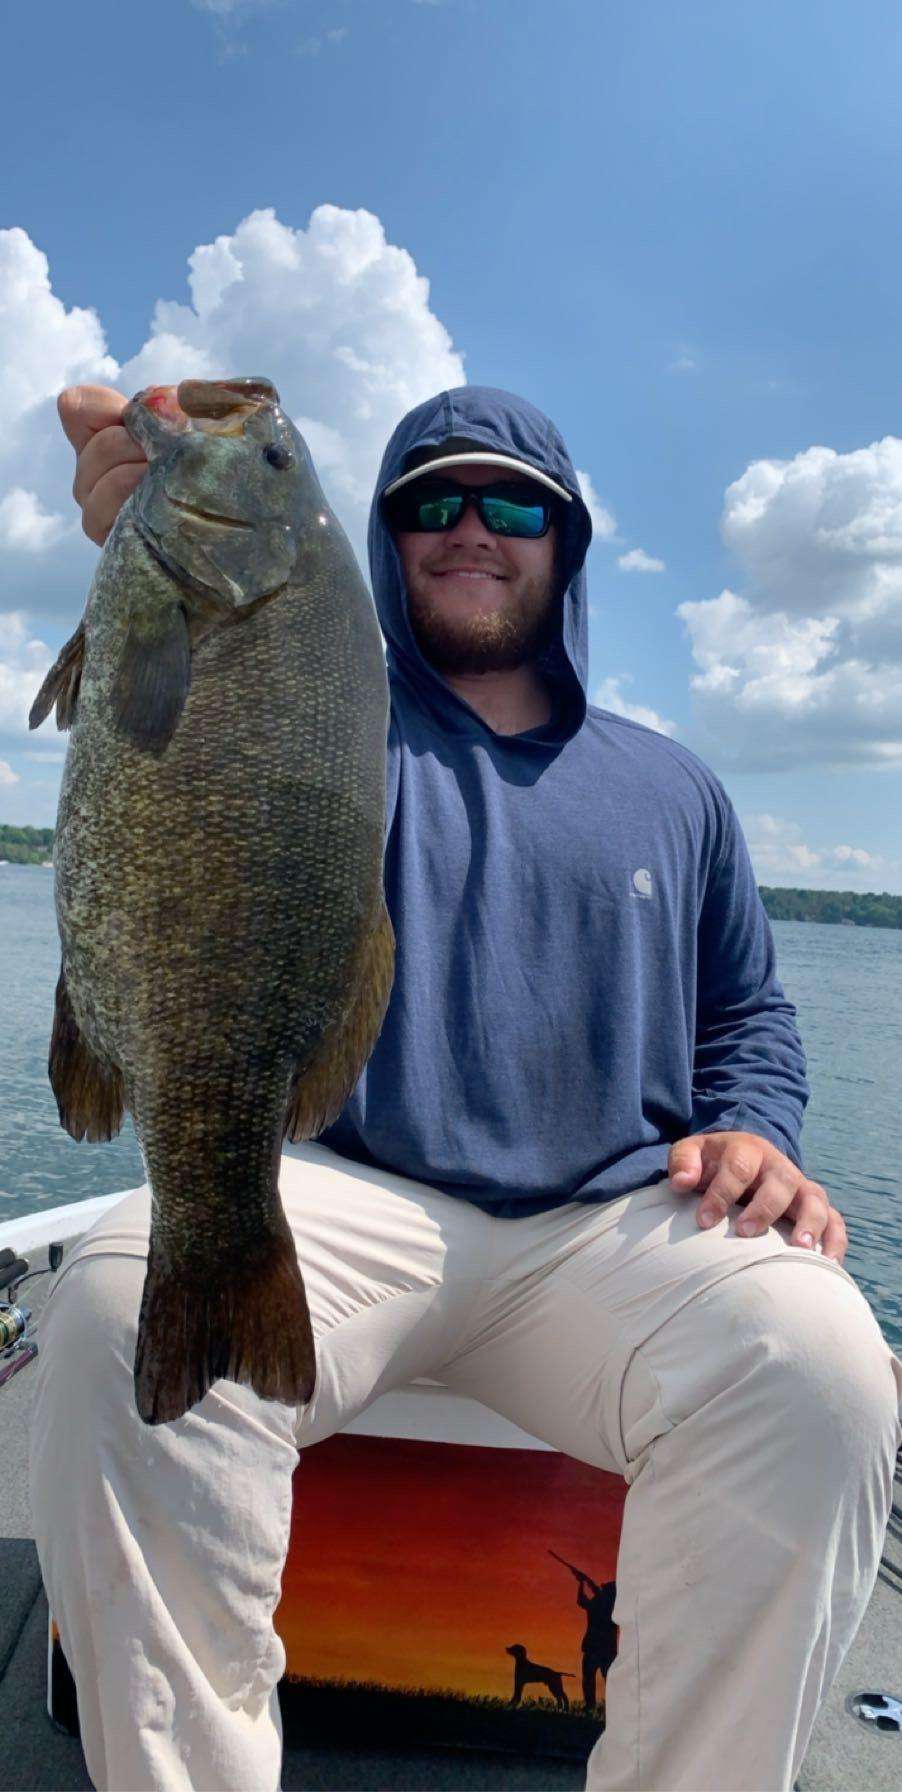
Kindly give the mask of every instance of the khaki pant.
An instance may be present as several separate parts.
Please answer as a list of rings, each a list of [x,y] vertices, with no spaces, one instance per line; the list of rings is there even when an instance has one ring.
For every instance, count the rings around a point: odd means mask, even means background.
[[[748,1241],[727,1220],[708,1232],[695,1224],[696,1198],[675,1195],[666,1180],[605,1205],[572,1204],[530,1218],[499,1219],[417,1183],[345,1162],[314,1144],[282,1158],[281,1192],[306,1280],[317,1343],[318,1389],[302,1414],[221,1381],[183,1421],[147,1429],[135,1413],[132,1369],[148,1232],[148,1191],[136,1190],[97,1224],[63,1266],[44,1316],[33,1428],[31,1490],[41,1569],[76,1679],[86,1763],[97,1788],[270,1792],[279,1785],[281,1740],[276,1691],[285,1656],[271,1624],[287,1545],[296,1447],[330,1436],[383,1392],[425,1374],[481,1402],[548,1444],[629,1481],[617,1574],[620,1650],[607,1682],[607,1728],[588,1761],[591,1792],[791,1788],[818,1709],[855,1634],[874,1584],[891,1497],[902,1374],[858,1288],[842,1268],[788,1243],[785,1226]]]

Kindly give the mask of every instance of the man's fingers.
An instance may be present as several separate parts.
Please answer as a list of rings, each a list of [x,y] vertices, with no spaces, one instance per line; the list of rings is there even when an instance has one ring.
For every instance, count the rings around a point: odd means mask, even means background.
[[[672,1149],[669,1158],[669,1179],[678,1192],[684,1192],[697,1186],[703,1163],[701,1148],[695,1141],[679,1141]]]
[[[58,414],[67,437],[78,454],[94,434],[111,424],[118,423],[128,400],[114,389],[98,385],[79,385],[64,389],[59,395],[57,402]]]
[[[811,1249],[822,1240],[828,1225],[831,1209],[825,1189],[813,1180],[805,1178],[801,1180],[797,1194],[789,1211],[794,1223],[790,1244],[804,1248]]]
[[[138,465],[132,464],[119,465],[106,474],[98,483],[83,508],[83,528],[86,535],[99,546],[103,545],[122,505],[141,481],[146,471],[146,463]]]
[[[669,1149],[668,1175],[677,1192],[692,1190],[700,1196],[696,1210],[696,1223],[705,1228],[722,1222],[736,1201],[742,1201],[745,1209],[736,1222],[736,1231],[743,1236],[760,1236],[785,1215],[794,1222],[790,1244],[805,1249],[821,1248],[823,1254],[841,1263],[848,1243],[842,1215],[831,1206],[824,1187],[803,1175],[793,1161],[762,1139],[743,1131],[725,1135],[703,1134],[679,1140]]]
[[[111,424],[90,437],[78,455],[73,486],[73,495],[79,505],[85,507],[100,479],[121,464],[140,463],[142,470],[146,470],[147,460],[141,448],[122,425]]]
[[[814,1193],[815,1185],[808,1182],[789,1166],[784,1170],[773,1166],[764,1174],[751,1200],[736,1224],[736,1229],[743,1237],[760,1235],[786,1214],[790,1206],[800,1223],[797,1227],[799,1236],[791,1242],[804,1243],[801,1234],[807,1235],[809,1249],[820,1235],[826,1220],[826,1201],[817,1199]]]
[[[57,398],[58,411],[65,432],[77,455],[73,494],[82,510],[82,526],[89,539],[102,546],[121,506],[140,481],[147,467],[146,457],[121,424],[121,417],[128,401],[121,393],[103,386],[80,385],[65,389]]]
[[[727,1149],[699,1204],[697,1215],[698,1223],[705,1228],[720,1221],[735,1202],[754,1182],[760,1170],[763,1154],[748,1145]]]
[[[846,1252],[848,1241],[846,1227],[841,1213],[830,1205],[828,1209],[828,1218],[821,1242],[823,1255],[842,1264]]]

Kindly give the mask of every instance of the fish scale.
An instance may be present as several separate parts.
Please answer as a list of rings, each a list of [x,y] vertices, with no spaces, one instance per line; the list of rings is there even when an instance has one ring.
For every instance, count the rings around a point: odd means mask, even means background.
[[[81,628],[80,664],[71,638],[33,706],[33,726],[56,699],[58,721],[72,721],[55,842],[56,897],[63,956],[49,1071],[63,1122],[76,1137],[107,1137],[131,1110],[152,1193],[152,1230],[136,1360],[136,1395],[140,1414],[150,1424],[182,1416],[219,1374],[246,1381],[262,1395],[298,1403],[312,1394],[316,1362],[303,1281],[277,1192],[281,1139],[313,1136],[340,1111],[374,1045],[392,987],[393,943],[382,887],[388,682],[375,612],[346,539],[326,506],[304,443],[255,381],[253,402],[240,401],[240,430],[197,437],[176,410],[132,401],[123,419],[150,456],[150,471],[120,513],[99,564]],[[264,465],[261,449],[275,441],[292,458],[290,476]],[[195,511],[252,520],[239,530],[191,519]],[[229,404],[217,385],[209,414],[230,420]],[[202,382],[190,382],[191,417],[204,401]]]

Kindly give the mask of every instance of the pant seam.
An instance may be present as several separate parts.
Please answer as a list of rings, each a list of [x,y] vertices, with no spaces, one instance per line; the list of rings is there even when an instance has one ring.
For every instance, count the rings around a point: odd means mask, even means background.
[[[640,1605],[643,1586],[640,1563],[636,1569],[637,1579],[636,1615],[635,1619],[636,1641],[636,1783],[638,1788],[643,1785],[642,1762],[643,1751],[642,1720],[643,1707],[642,1700],[643,1683],[642,1678],[642,1639],[640,1619]],[[655,1469],[652,1446],[650,1446],[646,1467],[650,1469],[654,1481]]]

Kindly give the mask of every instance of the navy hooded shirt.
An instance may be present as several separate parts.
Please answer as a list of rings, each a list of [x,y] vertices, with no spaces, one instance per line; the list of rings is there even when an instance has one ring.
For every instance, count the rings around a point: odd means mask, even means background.
[[[371,514],[369,541],[373,594],[386,643],[391,695],[385,871],[386,900],[397,937],[396,975],[386,1020],[372,1055],[344,1111],[320,1139],[341,1154],[424,1182],[501,1217],[518,1217],[570,1201],[607,1201],[666,1176],[669,1144],[692,1132],[735,1129],[761,1134],[800,1166],[799,1135],[808,1092],[795,1012],[776,977],[773,940],[737,817],[719,779],[683,745],[586,701],[588,655],[585,556],[592,528],[565,445],[553,425],[530,404],[501,390],[466,387],[442,393],[405,416],[387,445]],[[565,588],[559,636],[541,662],[556,699],[553,722],[514,736],[497,734],[422,656],[411,631],[399,556],[383,515],[381,495],[419,451],[454,436],[541,468],[573,495],[561,529]]]

